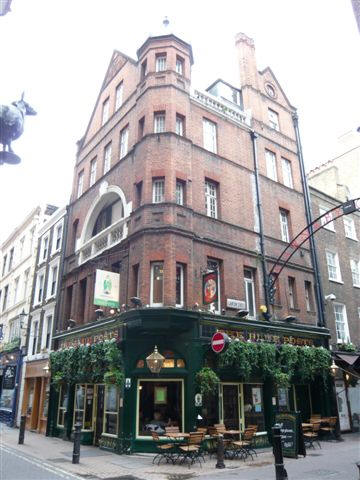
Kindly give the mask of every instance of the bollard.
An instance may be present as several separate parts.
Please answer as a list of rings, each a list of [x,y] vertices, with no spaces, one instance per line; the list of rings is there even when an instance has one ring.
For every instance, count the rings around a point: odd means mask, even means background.
[[[19,431],[18,445],[19,444],[24,444],[25,427],[26,421],[26,415],[24,415],[22,416],[21,417]]]
[[[360,478],[360,462],[357,462],[356,465],[358,467],[359,475],[359,480]]]
[[[80,450],[81,432],[82,424],[77,422],[74,426],[74,438],[73,455],[72,462],[73,464],[77,464],[79,463],[80,455]]]
[[[276,480],[287,480],[288,478],[287,473],[284,467],[282,450],[281,435],[280,425],[276,424],[272,429],[273,437],[273,452],[275,459],[275,466]]]
[[[219,469],[221,469],[225,468],[224,459],[224,447],[223,436],[221,435],[218,436],[217,445],[217,462],[215,467]]]

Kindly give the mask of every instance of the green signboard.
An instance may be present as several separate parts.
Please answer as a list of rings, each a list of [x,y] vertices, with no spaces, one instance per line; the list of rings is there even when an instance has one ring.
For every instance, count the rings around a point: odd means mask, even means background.
[[[283,457],[297,458],[298,454],[306,456],[306,452],[305,447],[302,429],[300,412],[289,412],[285,413],[280,413],[276,415],[276,423],[280,425],[282,440]]]

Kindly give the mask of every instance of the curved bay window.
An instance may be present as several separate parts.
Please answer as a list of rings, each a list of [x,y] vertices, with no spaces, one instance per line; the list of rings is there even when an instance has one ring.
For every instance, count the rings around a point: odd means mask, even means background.
[[[93,430],[93,419],[94,397],[94,385],[80,384],[75,385],[74,411],[74,423],[80,423],[83,430]]]
[[[181,432],[184,427],[184,394],[183,379],[177,379],[158,380],[146,379],[139,379],[137,386],[138,390],[137,429],[137,436],[143,436],[150,437],[153,431],[161,435],[165,433],[166,426],[177,426]]]

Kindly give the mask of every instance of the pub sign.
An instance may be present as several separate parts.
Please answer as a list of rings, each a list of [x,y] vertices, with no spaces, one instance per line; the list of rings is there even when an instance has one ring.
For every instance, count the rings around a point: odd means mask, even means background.
[[[218,277],[217,272],[208,272],[203,275],[203,304],[208,305],[218,300]]]

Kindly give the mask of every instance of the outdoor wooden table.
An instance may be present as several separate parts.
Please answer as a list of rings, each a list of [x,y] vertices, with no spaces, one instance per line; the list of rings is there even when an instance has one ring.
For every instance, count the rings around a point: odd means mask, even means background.
[[[239,436],[241,435],[241,431],[240,430],[230,429],[232,430],[227,430],[223,432],[222,431],[223,435],[227,435],[232,436],[239,435]]]

